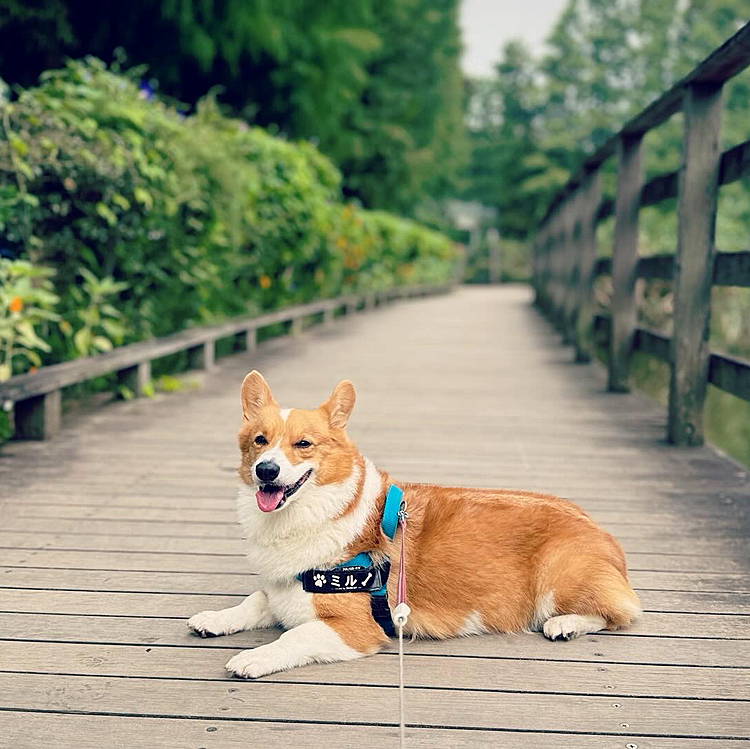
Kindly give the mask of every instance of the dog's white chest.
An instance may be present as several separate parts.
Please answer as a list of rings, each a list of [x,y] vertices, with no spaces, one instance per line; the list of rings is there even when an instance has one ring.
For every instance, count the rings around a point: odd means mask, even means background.
[[[288,585],[283,583],[278,584],[274,583],[265,585],[263,589],[268,600],[268,604],[274,615],[283,628],[288,629],[295,627],[315,619],[314,609],[312,603],[312,594],[304,591],[300,582],[296,580]]]

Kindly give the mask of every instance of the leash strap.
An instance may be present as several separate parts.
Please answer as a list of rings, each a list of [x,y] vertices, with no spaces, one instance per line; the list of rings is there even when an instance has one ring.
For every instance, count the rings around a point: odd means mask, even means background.
[[[399,569],[397,591],[397,605],[393,613],[393,618],[398,629],[399,651],[399,703],[400,725],[400,748],[405,749],[405,710],[403,648],[403,629],[408,620],[410,609],[406,601],[407,595],[406,572],[406,553],[405,540],[408,515],[406,502],[402,500],[398,514],[398,524],[401,529],[401,552],[399,562]]]

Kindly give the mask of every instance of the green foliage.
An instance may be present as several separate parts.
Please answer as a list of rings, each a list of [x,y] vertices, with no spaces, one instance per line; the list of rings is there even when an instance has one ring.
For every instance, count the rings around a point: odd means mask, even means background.
[[[116,74],[92,58],[44,74],[40,87],[22,91],[16,101],[0,106],[0,229],[10,250],[38,266],[54,266],[61,327],[47,327],[42,362],[47,363],[233,316],[358,290],[383,288],[396,283],[445,280],[453,271],[453,249],[448,239],[411,222],[342,204],[340,172],[309,143],[290,143],[222,115],[211,97],[200,102],[192,116],[185,118],[163,102],[144,100],[131,78]]]
[[[0,259],[0,382],[7,380],[15,373],[25,371],[30,366],[38,366],[42,363],[41,354],[52,349],[44,338],[50,324],[60,319],[52,310],[58,299],[52,290],[51,273],[49,269],[37,267],[26,261],[11,261]]]
[[[10,83],[30,86],[42,70],[60,66],[67,57],[79,58],[89,53],[110,62],[122,63],[126,54],[133,65],[147,65],[152,85],[192,106],[211,89],[219,88],[221,101],[249,122],[300,138],[314,139],[323,152],[342,168],[347,195],[361,199],[368,207],[411,211],[427,193],[435,195],[453,185],[463,151],[463,86],[459,69],[458,0],[253,0],[226,0],[222,3],[162,2],[100,0],[94,14],[83,0],[39,0],[33,3],[10,0],[0,10],[0,69]]]
[[[111,350],[113,346],[122,343],[127,329],[122,322],[122,313],[111,304],[111,299],[127,288],[127,283],[117,283],[110,276],[100,280],[85,268],[80,268],[79,272],[84,281],[80,287],[70,287],[70,294],[76,306],[74,314],[75,322],[61,326],[63,333],[70,336],[73,348],[73,356],[85,356]]]

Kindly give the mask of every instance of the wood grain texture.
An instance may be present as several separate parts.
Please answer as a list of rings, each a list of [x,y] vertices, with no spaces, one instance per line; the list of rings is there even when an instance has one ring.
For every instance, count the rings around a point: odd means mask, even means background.
[[[630,356],[636,321],[635,289],[638,261],[638,225],[639,199],[642,180],[641,155],[642,138],[640,134],[633,136],[622,136],[618,142],[618,163],[614,239],[612,254],[612,279],[613,291],[610,310],[611,322],[609,357],[609,390],[616,392],[629,392],[629,380]]]
[[[187,719],[165,720],[138,717],[98,716],[95,721],[86,715],[8,712],[0,714],[0,733],[9,740],[9,745],[21,749],[43,747],[51,735],[55,735],[55,749],[99,749],[110,744],[114,735],[122,745],[135,749],[153,749],[157,747],[201,747],[208,749],[263,747],[269,749],[287,749],[299,746],[318,747],[397,746],[398,729],[378,726],[358,726],[315,724],[296,724],[292,722],[247,722],[235,720]],[[505,749],[621,749],[631,743],[645,749],[721,749],[723,739],[694,739],[659,737],[634,737],[532,732],[489,732],[476,730],[408,728],[406,734],[410,749],[432,749],[437,746],[455,749],[476,749],[480,747],[501,747]]]
[[[397,690],[373,687],[268,682],[264,680],[218,682],[181,680],[177,689],[170,682],[151,679],[9,673],[4,675],[11,709],[22,705],[32,709],[107,714],[126,714],[208,718],[216,716],[248,720],[296,721],[332,723],[398,725]],[[701,733],[728,739],[750,738],[746,703],[716,700],[695,701],[682,699],[515,693],[450,689],[439,694],[445,708],[435,711],[436,691],[412,686],[408,689],[410,724],[438,728],[446,726],[492,730],[555,730],[584,733],[598,730],[609,735],[630,735],[700,737]]]
[[[569,496],[622,541],[646,614],[630,631],[590,634],[570,643],[549,643],[539,633],[407,643],[407,692],[411,747],[501,746],[516,749],[625,747],[721,747],[747,739],[750,660],[750,583],[747,548],[750,494],[748,473],[707,447],[686,450],[664,444],[659,410],[637,395],[608,395],[604,375],[596,366],[575,366],[521,288],[495,286],[394,305],[286,340],[263,343],[255,350],[224,359],[204,379],[204,389],[119,404],[78,418],[50,443],[9,443],[0,458],[0,713],[0,734],[15,747],[44,747],[44,735],[55,735],[55,747],[105,747],[113,735],[125,746],[305,746],[318,749],[372,742],[395,746],[395,648],[371,659],[304,669],[250,683],[225,680],[223,665],[236,651],[275,640],[277,629],[203,640],[188,633],[184,618],[198,610],[234,604],[258,585],[246,561],[234,514],[239,384],[249,368],[260,368],[285,406],[317,404],[343,376],[353,380],[359,396],[349,430],[361,449],[396,478],[476,486],[531,488]]]
[[[704,440],[703,413],[707,384],[710,351],[708,347],[710,309],[720,154],[722,99],[722,84],[693,84],[686,89],[683,106],[685,125],[683,149],[684,160],[680,175],[678,206],[678,238],[674,285],[674,329],[671,348],[671,368],[667,436],[673,444],[700,445]]]

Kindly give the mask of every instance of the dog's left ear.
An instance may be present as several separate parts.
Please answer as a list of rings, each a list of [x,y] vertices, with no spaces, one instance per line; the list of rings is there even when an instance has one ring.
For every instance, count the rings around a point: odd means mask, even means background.
[[[349,380],[344,380],[338,384],[331,395],[326,402],[321,405],[321,408],[328,412],[330,426],[336,429],[344,429],[355,404],[356,396],[353,385]]]

